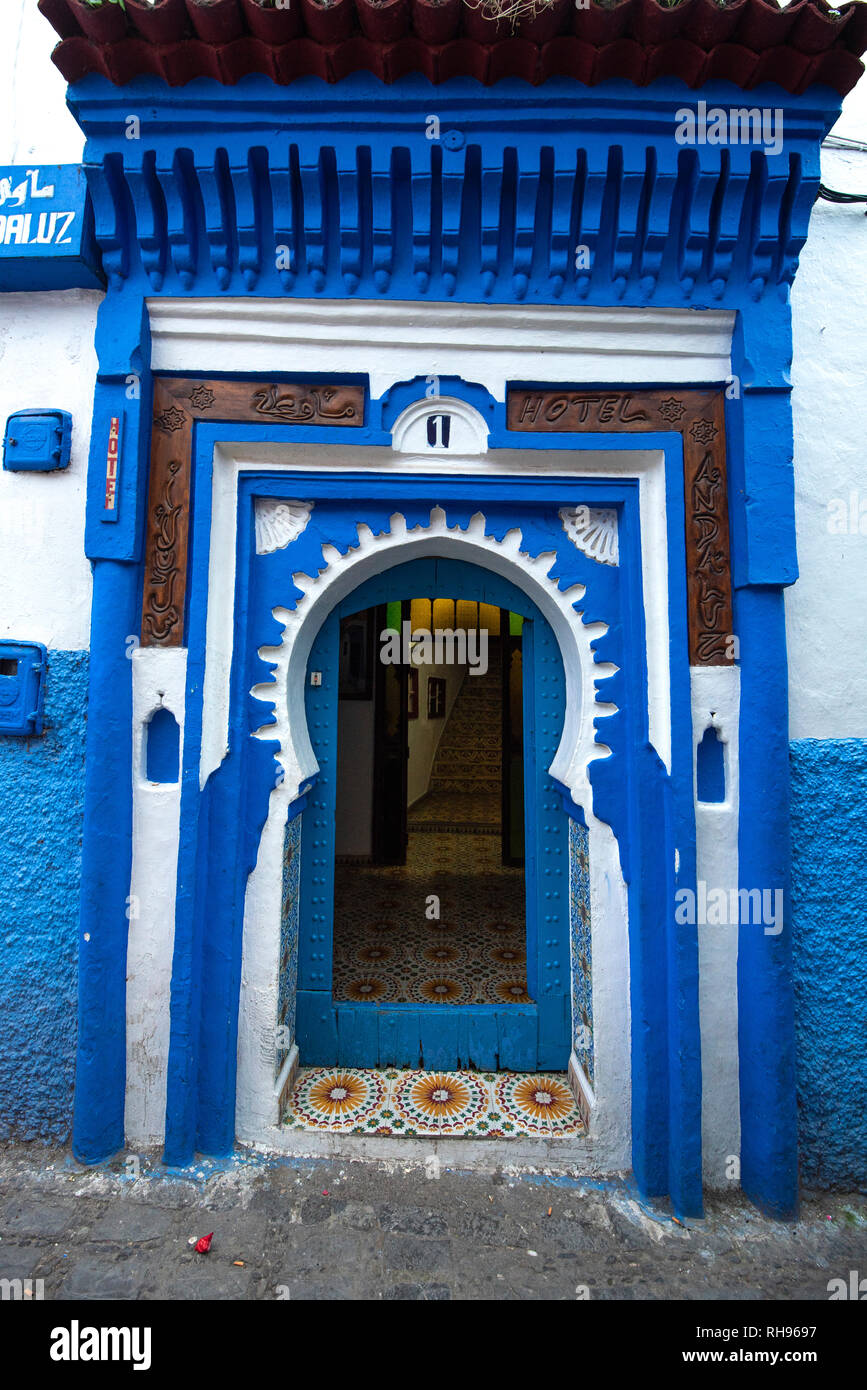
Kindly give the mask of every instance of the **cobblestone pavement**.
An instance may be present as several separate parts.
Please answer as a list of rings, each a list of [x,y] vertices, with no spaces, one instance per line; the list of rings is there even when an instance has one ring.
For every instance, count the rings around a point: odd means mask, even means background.
[[[716,1299],[827,1300],[829,1279],[867,1272],[867,1196],[806,1196],[797,1225],[767,1221],[739,1197],[712,1198],[703,1221],[679,1225],[663,1210],[639,1200],[630,1184],[512,1172],[436,1171],[436,1159],[421,1164],[238,1158],[176,1173],[142,1159],[140,1175],[122,1159],[98,1169],[82,1169],[65,1152],[20,1145],[0,1149],[0,1279],[44,1280],[44,1299],[272,1300],[277,1299]],[[215,1233],[210,1254],[196,1255],[188,1238]]]

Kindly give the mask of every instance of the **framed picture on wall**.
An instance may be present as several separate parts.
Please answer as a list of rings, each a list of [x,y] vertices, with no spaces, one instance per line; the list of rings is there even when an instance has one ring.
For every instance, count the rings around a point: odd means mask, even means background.
[[[339,699],[370,700],[373,694],[373,613],[369,610],[342,619],[340,627],[339,676]]]
[[[429,677],[427,688],[427,713],[428,719],[444,718],[446,703],[446,679],[437,677]]]
[[[411,667],[408,671],[407,704],[408,719],[417,719],[419,714],[419,675],[418,670]]]

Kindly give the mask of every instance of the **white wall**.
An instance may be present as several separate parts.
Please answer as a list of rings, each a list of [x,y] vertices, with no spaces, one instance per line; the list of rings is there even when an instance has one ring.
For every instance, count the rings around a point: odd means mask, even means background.
[[[72,459],[66,471],[43,473],[0,472],[0,636],[42,642],[56,649],[81,650],[89,647],[91,572],[84,553],[85,484],[94,386],[97,364],[93,343],[100,291],[70,291],[33,294],[0,294],[0,431],[11,413],[22,409],[50,407],[72,412]]]
[[[80,163],[84,144],[83,135],[66,106],[66,83],[51,61],[51,53],[59,41],[57,34],[37,9],[36,0],[2,0],[0,7],[0,164],[13,164],[33,160],[43,163]]]
[[[0,431],[13,411],[51,406],[69,411],[73,415],[72,461],[65,472],[38,474],[0,472],[0,636],[45,642],[50,647],[80,651],[89,645],[91,574],[83,553],[85,485],[96,361],[93,345],[97,310],[102,296],[97,290],[0,295]],[[31,0],[4,0],[0,10],[0,164],[36,161],[42,164],[80,161],[84,139],[65,104],[65,83],[49,59],[57,37]]]
[[[794,361],[793,365],[797,539],[801,579],[786,593],[790,678],[790,732],[792,738],[867,737],[867,472],[865,414],[867,403],[867,219],[864,204],[838,205],[819,200],[815,206],[793,293]],[[832,189],[867,194],[867,149],[842,151],[825,145],[822,157],[822,181]],[[867,81],[864,77],[845,102],[843,114],[833,134],[867,144]],[[836,535],[828,531],[829,505],[835,498],[849,500],[852,491],[865,510],[864,533]]]

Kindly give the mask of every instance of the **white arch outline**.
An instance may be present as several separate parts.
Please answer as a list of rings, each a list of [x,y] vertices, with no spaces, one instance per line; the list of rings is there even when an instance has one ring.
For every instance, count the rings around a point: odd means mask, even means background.
[[[610,756],[610,749],[595,738],[594,719],[614,715],[617,706],[597,699],[596,682],[611,677],[618,669],[613,663],[596,663],[591,644],[608,630],[604,622],[586,624],[574,604],[584,596],[585,586],[577,583],[564,590],[549,576],[557,552],[545,552],[533,558],[521,547],[522,531],[515,527],[500,541],[487,534],[485,514],[476,511],[465,528],[449,526],[444,509],[433,507],[428,525],[408,528],[403,513],[395,512],[389,520],[389,530],[375,533],[363,522],[356,529],[359,544],[342,553],[329,543],[322,548],[323,567],[314,578],[304,573],[293,574],[292,581],[303,592],[294,609],[276,607],[272,613],[284,625],[281,644],[259,648],[259,657],[272,664],[274,680],[253,686],[250,694],[273,707],[274,721],[254,731],[255,737],[281,744],[276,757],[282,768],[289,803],[302,794],[319,770],[308,732],[305,704],[306,666],[315,636],[336,605],[368,578],[404,561],[434,555],[469,560],[511,581],[531,598],[552,627],[563,659],[566,688],[566,712],[560,744],[548,771],[586,812],[592,812],[592,792],[586,768],[593,759]]]
[[[489,426],[481,413],[461,398],[450,396],[426,396],[412,402],[399,416],[392,427],[392,449],[399,453],[415,452],[425,455],[429,453],[439,458],[450,450],[426,447],[418,450],[410,450],[407,443],[408,437],[415,425],[431,417],[446,414],[455,416],[464,427],[469,439],[462,444],[450,446],[452,454],[469,456],[486,454],[488,450]]]

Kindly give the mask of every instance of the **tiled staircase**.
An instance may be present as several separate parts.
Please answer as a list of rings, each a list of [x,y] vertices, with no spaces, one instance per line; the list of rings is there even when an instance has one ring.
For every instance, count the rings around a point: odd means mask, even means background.
[[[490,638],[488,645],[488,669],[484,675],[467,674],[459,691],[439,744],[433,767],[429,789],[431,793],[446,792],[464,793],[469,795],[482,793],[499,799],[501,783],[501,727],[502,711],[500,655],[499,638]]]

